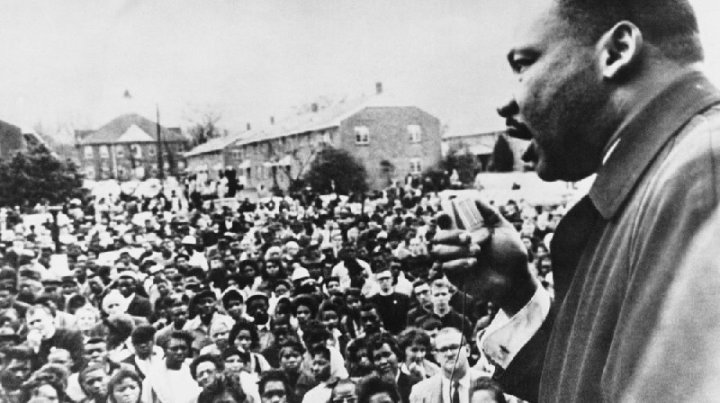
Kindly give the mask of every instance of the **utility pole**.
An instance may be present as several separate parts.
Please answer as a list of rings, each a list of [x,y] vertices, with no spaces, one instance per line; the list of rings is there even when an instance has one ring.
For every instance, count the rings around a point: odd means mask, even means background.
[[[158,174],[158,178],[162,181],[164,178],[164,167],[162,149],[162,143],[161,132],[160,119],[159,106],[160,105],[156,104],[156,123],[157,145],[157,152]]]

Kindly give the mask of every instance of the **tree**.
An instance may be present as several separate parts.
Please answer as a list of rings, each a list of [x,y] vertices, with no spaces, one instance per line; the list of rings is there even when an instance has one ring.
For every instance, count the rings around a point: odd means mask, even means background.
[[[439,167],[442,170],[447,172],[448,176],[452,174],[453,171],[457,171],[461,182],[466,185],[473,183],[476,175],[481,169],[481,166],[477,159],[474,155],[467,151],[467,146],[461,144],[451,148],[446,155],[440,162]]]
[[[18,153],[11,159],[0,161],[0,205],[9,206],[20,205],[27,201],[32,204],[47,200],[52,204],[59,204],[76,197],[81,197],[85,191],[82,187],[83,176],[78,171],[77,166],[70,160],[62,161],[53,156],[51,152],[42,144],[31,149],[26,153]]]
[[[348,152],[344,150],[328,147],[319,151],[312,162],[308,171],[304,177],[304,183],[311,187],[314,191],[323,194],[334,192],[341,194],[358,193],[363,193],[368,190],[367,179],[367,173],[365,167]]]
[[[223,116],[219,113],[211,111],[206,111],[200,115],[197,119],[193,119],[191,126],[187,129],[188,133],[191,137],[194,146],[205,143],[209,140],[227,135],[227,130],[219,128],[218,123]]]
[[[492,158],[492,170],[498,172],[509,172],[513,171],[514,165],[514,156],[507,139],[504,135],[499,135],[494,146]]]

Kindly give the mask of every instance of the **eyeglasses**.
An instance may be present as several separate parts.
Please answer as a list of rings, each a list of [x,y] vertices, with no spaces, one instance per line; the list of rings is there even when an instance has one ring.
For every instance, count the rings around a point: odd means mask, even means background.
[[[274,397],[282,398],[286,397],[286,392],[283,390],[274,390],[272,391],[268,391],[264,392],[262,396],[267,399],[270,399]]]
[[[457,350],[463,346],[457,344],[453,344],[451,345],[446,346],[439,348],[438,348],[435,350],[439,353],[444,353],[457,351]]]
[[[337,397],[332,399],[331,402],[334,403],[356,403],[357,401],[357,397],[355,396],[345,396],[343,397]]]

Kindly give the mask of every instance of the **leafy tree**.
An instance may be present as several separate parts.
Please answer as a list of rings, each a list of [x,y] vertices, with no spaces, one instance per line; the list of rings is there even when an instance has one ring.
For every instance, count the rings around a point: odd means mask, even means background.
[[[32,204],[42,201],[43,199],[47,200],[52,204],[58,204],[66,201],[71,198],[83,196],[84,191],[82,184],[83,175],[78,172],[77,166],[70,160],[62,161],[55,157],[44,145],[40,144],[25,153],[18,153],[11,159],[0,161],[0,205],[10,206],[23,204],[27,201]]]
[[[344,150],[328,147],[319,151],[304,177],[304,183],[311,187],[315,192],[321,193],[329,193],[333,191],[340,194],[359,193],[363,193],[368,190],[367,179],[367,173],[365,167],[348,152]]]
[[[514,156],[507,139],[504,135],[500,135],[496,141],[493,151],[492,160],[492,169],[497,172],[509,172],[513,171],[514,163]]]
[[[462,144],[461,145],[451,148],[443,159],[439,162],[439,169],[447,172],[448,176],[451,175],[454,170],[458,172],[460,182],[467,185],[473,182],[477,173],[481,170],[481,165],[474,155],[467,151],[467,147]]]

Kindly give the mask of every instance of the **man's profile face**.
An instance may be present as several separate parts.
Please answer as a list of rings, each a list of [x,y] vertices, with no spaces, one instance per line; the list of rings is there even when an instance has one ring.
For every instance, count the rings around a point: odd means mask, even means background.
[[[614,118],[603,113],[608,107],[608,87],[603,82],[594,44],[582,44],[566,23],[557,15],[556,0],[541,0],[523,3],[522,14],[518,20],[519,29],[508,54],[508,61],[517,80],[513,95],[514,106],[501,115],[507,118],[510,127],[520,127],[517,131],[510,129],[511,133],[523,137],[531,136],[534,152],[526,153],[525,159],[535,163],[538,174],[543,180],[578,180],[591,174],[600,164],[605,143],[617,123]]]

